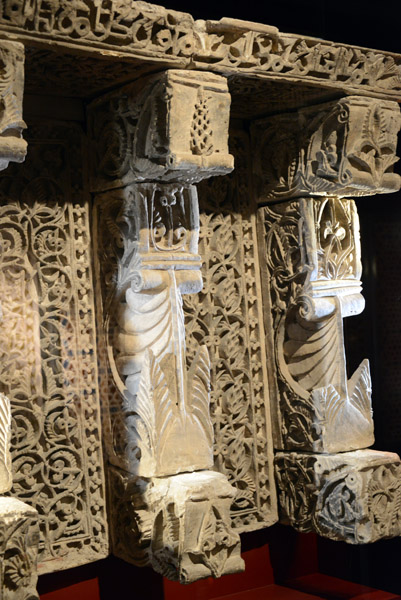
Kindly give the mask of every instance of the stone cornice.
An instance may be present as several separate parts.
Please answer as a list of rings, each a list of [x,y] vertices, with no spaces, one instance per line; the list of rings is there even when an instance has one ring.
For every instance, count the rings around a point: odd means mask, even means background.
[[[401,101],[401,55],[378,51],[291,34],[283,34],[274,27],[226,18],[219,21],[195,21],[190,14],[166,9],[160,6],[128,0],[66,2],[55,0],[51,6],[38,1],[34,8],[21,0],[5,1],[0,6],[0,30],[3,36],[34,46],[62,49],[100,58],[116,57],[146,61],[150,64],[160,63],[181,68],[204,69],[227,75],[234,73],[250,77],[286,81],[296,81],[351,93],[364,94]]]

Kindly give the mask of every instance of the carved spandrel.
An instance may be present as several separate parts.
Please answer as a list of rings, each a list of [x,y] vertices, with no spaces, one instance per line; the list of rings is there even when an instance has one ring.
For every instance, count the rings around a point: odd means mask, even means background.
[[[358,216],[352,200],[333,198],[316,199],[305,198],[259,209],[260,234],[265,243],[261,248],[261,261],[265,283],[265,314],[269,343],[270,368],[272,375],[275,444],[277,448],[318,452],[335,452],[369,447],[373,442],[373,424],[371,410],[371,384],[368,360],[364,360],[351,378],[347,382],[344,347],[342,318],[359,313],[364,307],[360,278],[361,272]]]
[[[230,149],[235,158],[236,170],[228,177],[207,180],[198,185],[200,212],[199,252],[202,257],[203,290],[196,295],[183,296],[186,329],[188,365],[201,343],[205,343],[209,351],[211,367],[211,414],[215,435],[214,453],[215,469],[225,474],[237,491],[230,511],[234,527],[240,531],[249,531],[276,523],[277,513],[273,466],[273,446],[269,413],[269,390],[265,362],[263,321],[255,219],[256,208],[250,204],[251,192],[249,154],[249,138],[244,131],[230,130]]]
[[[401,461],[395,453],[366,450],[358,451],[327,455],[304,453],[294,453],[278,452],[275,459],[275,466],[280,504],[280,513],[282,522],[290,524],[301,532],[313,531],[325,537],[338,541],[344,541],[351,544],[362,544],[371,543],[381,539],[394,537],[401,535],[401,522],[399,512],[401,497]]]
[[[9,167],[0,177],[0,277],[3,318],[0,324],[0,389],[10,398],[12,409],[12,437],[13,495],[37,508],[39,513],[40,539],[39,569],[41,573],[71,567],[107,556],[108,548],[97,382],[96,343],[92,283],[88,205],[82,186],[81,155],[82,131],[73,124],[32,123],[29,132],[30,151],[24,164]]]
[[[10,162],[23,162],[26,154],[27,144],[22,138],[22,132],[26,126],[22,118],[22,100],[24,80],[24,47],[19,43],[4,41],[0,41],[0,171],[6,168]]]
[[[300,110],[293,114],[278,115],[254,124],[254,139],[257,158],[254,169],[259,183],[258,195],[260,201],[287,200],[294,196],[307,195],[362,196],[397,191],[401,184],[401,177],[393,172],[394,163],[398,160],[396,156],[397,134],[401,126],[400,109],[396,103],[369,98],[351,96],[338,101]]]
[[[180,180],[190,184],[206,177],[228,173],[233,169],[233,160],[228,151],[228,120],[230,100],[226,79],[214,74],[170,69],[164,73],[119,90],[118,94],[112,94],[92,103],[90,111],[90,127],[93,140],[92,149],[93,173],[97,174],[92,179],[92,190],[101,191],[140,181]]]

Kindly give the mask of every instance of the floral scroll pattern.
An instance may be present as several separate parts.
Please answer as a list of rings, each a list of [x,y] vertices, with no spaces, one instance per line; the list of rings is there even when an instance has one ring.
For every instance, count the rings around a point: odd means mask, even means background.
[[[199,185],[200,223],[200,242],[199,251],[203,260],[203,292],[183,297],[186,318],[187,354],[190,362],[200,344],[206,344],[211,360],[211,414],[215,431],[215,468],[227,476],[237,492],[232,508],[233,525],[240,530],[252,530],[274,523],[277,519],[272,467],[272,445],[267,406],[267,379],[263,364],[264,354],[255,226],[249,199],[251,194],[249,186],[247,157],[248,141],[245,133],[231,132],[231,152],[235,155],[236,167],[233,176],[209,180]]]
[[[41,548],[39,559],[41,572],[70,567],[106,556],[107,548],[98,395],[88,210],[82,187],[80,131],[72,125],[31,126],[30,150],[26,163],[17,170],[9,169],[0,180],[0,275],[3,318],[0,324],[0,390],[9,396],[12,406],[12,450],[14,486],[11,494],[35,507],[39,512]]]

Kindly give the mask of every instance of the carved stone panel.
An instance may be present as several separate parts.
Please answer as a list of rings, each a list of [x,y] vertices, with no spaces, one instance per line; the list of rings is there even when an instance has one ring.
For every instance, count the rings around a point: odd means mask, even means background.
[[[37,575],[36,564],[37,560],[39,532],[38,523],[38,516],[36,510],[16,498],[0,497],[0,592],[2,600],[38,600],[39,598],[36,592]]]
[[[364,307],[360,278],[361,273],[358,217],[353,200],[335,198],[305,198],[259,209],[260,224],[261,258],[265,284],[265,317],[268,336],[268,358],[270,367],[276,448],[320,452],[335,452],[369,447],[373,442],[373,424],[371,412],[371,384],[368,360],[364,360],[351,378],[347,382],[344,348],[342,318],[360,312]]]
[[[401,462],[397,454],[368,450],[357,451],[327,455],[318,454],[277,452],[275,460],[275,465],[282,521],[291,525],[302,532],[312,531],[329,538],[354,544],[370,543],[380,539],[401,535],[401,521],[399,509],[401,501]]]
[[[200,344],[205,343],[209,351],[211,366],[211,413],[215,435],[214,455],[215,469],[225,474],[236,489],[236,495],[232,507],[233,525],[237,530],[246,531],[273,524],[277,519],[277,512],[273,468],[273,449],[269,410],[269,390],[265,362],[264,332],[256,232],[256,210],[252,203],[249,157],[249,141],[247,133],[234,129],[230,133],[230,148],[235,157],[236,168],[231,176],[209,180],[199,184],[200,222],[200,236],[199,251],[202,257],[203,290],[199,294],[183,296],[189,361],[193,359]]]
[[[387,102],[365,97],[350,96],[337,101],[300,110],[295,113],[278,115],[253,124],[256,159],[254,168],[259,180],[259,201],[282,199],[287,200],[293,196],[308,195],[362,196],[397,191],[401,184],[401,177],[393,171],[394,163],[399,160],[396,156],[397,134],[401,126],[401,116],[399,106],[394,102]]]
[[[29,154],[23,166],[10,167],[0,178],[0,281],[3,318],[0,324],[0,388],[12,401],[12,433],[13,495],[38,509],[41,541],[39,567],[41,573],[74,566],[104,557],[108,551],[97,379],[95,322],[94,317],[88,203],[82,185],[82,131],[72,124],[31,123],[30,127]]]

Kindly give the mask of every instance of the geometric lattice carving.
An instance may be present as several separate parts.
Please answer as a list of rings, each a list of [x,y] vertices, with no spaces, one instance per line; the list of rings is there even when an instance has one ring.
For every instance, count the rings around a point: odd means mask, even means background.
[[[392,453],[367,450],[361,450],[350,452],[327,455],[303,453],[288,453],[280,452],[276,454],[275,464],[282,521],[291,525],[302,532],[312,531],[329,538],[354,544],[370,543],[380,539],[401,535],[400,507],[401,503],[401,462],[398,456]]]
[[[320,452],[335,452],[367,447],[373,443],[373,424],[371,412],[371,386],[368,360],[364,361],[351,379],[347,381],[344,349],[342,318],[360,312],[364,308],[360,279],[361,272],[358,218],[353,200],[334,198],[314,199],[305,198],[260,209],[261,226],[260,233],[265,242],[262,254],[266,283],[266,325],[270,342],[269,350],[271,369],[274,374],[272,389],[276,448]]]
[[[209,351],[211,367],[211,413],[215,434],[215,469],[225,474],[236,489],[236,493],[231,512],[234,527],[242,532],[273,524],[277,519],[273,466],[272,443],[269,414],[269,387],[266,373],[262,309],[255,221],[255,209],[250,203],[249,141],[245,132],[232,130],[230,134],[230,148],[235,157],[235,170],[230,177],[210,179],[199,184],[200,235],[199,252],[202,257],[203,290],[196,295],[183,296],[185,315],[188,365],[193,358],[200,344],[205,343]]]
[[[0,389],[10,398],[12,409],[12,427],[13,495],[37,508],[39,515],[41,549],[39,559],[41,572],[70,567],[104,557],[107,553],[107,539],[98,396],[88,206],[82,187],[81,130],[72,124],[32,124],[30,128],[30,152],[24,165],[9,168],[0,178],[0,281],[3,318],[0,324]]]
[[[397,191],[401,184],[401,177],[393,172],[394,163],[399,160],[396,156],[397,134],[401,126],[401,114],[397,103],[361,97],[352,96],[337,101],[300,110],[293,114],[282,114],[254,123],[257,158],[255,169],[260,179],[260,200],[288,199],[292,197],[306,194],[348,196],[360,196]]]

